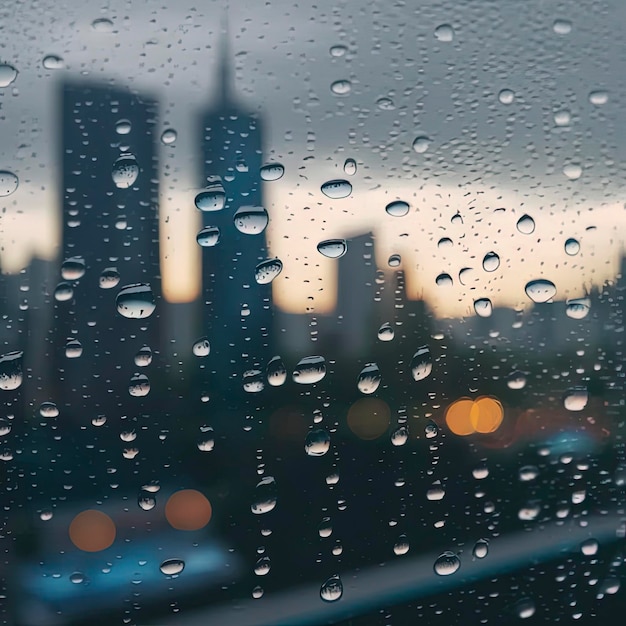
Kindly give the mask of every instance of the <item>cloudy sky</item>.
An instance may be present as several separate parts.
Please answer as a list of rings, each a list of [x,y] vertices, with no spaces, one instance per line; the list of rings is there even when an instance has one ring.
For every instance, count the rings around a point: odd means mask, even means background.
[[[386,270],[390,254],[400,254],[412,297],[427,297],[442,315],[467,315],[478,297],[489,297],[497,304],[523,306],[525,282],[542,276],[556,283],[559,297],[578,295],[592,282],[614,277],[626,232],[624,201],[626,45],[621,34],[626,8],[621,0],[595,1],[497,0],[362,3],[324,0],[311,4],[282,0],[232,5],[230,27],[238,96],[243,104],[265,117],[267,160],[284,163],[285,177],[266,186],[271,253],[283,259],[284,271],[274,284],[277,305],[294,312],[312,306],[320,314],[333,308],[337,262],[323,258],[315,248],[320,240],[372,231],[376,238],[377,265]],[[170,299],[192,299],[198,278],[198,252],[194,237],[200,220],[193,205],[197,182],[195,120],[215,95],[216,46],[219,38],[221,3],[178,1],[165,9],[163,1],[86,3],[42,1],[0,8],[0,61],[18,69],[16,81],[0,90],[0,168],[14,172],[21,178],[17,192],[1,198],[0,231],[3,269],[16,271],[34,254],[52,258],[59,242],[55,85],[65,75],[102,79],[157,95],[162,102],[161,127],[177,129],[177,143],[162,147],[161,215],[165,289]],[[354,191],[348,198],[332,200],[321,193],[320,185],[334,178],[349,178]],[[404,218],[387,215],[385,205],[397,199],[408,201],[411,210]],[[527,235],[515,227],[524,213],[533,216],[536,230]],[[481,260],[489,251],[500,255],[499,268],[485,272]],[[44,69],[42,59],[51,53],[63,58],[64,69]],[[567,238],[578,239],[581,251],[571,257],[564,249]],[[357,173],[350,178],[342,170],[347,157],[357,160]],[[332,83],[350,81],[348,93],[333,94]],[[437,286],[435,278],[445,272],[453,278],[452,286]],[[412,149],[416,137],[427,137],[425,152]],[[461,284],[459,270],[472,267]]]

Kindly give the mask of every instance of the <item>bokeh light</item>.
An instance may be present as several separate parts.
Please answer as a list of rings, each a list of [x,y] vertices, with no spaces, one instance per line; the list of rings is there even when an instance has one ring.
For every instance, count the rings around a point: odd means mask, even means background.
[[[465,436],[474,433],[475,429],[472,424],[471,413],[474,403],[470,398],[461,398],[450,405],[446,412],[445,418],[447,426],[453,433],[461,436]]]
[[[483,396],[474,400],[467,398],[461,398],[452,403],[446,410],[445,420],[448,427],[454,434],[461,436],[467,436],[475,433],[486,434],[495,432],[503,422],[504,412],[502,403],[496,398],[488,396]]]
[[[207,525],[211,518],[212,514],[212,507],[209,501],[203,494],[196,490],[190,489],[178,491],[171,495],[165,506],[165,516],[170,525],[175,529],[191,531],[200,529]]]
[[[365,440],[375,440],[386,432],[390,423],[391,411],[389,406],[385,401],[375,398],[362,398],[353,403],[348,411],[347,418],[347,422],[350,429],[358,438]]]
[[[82,512],[75,516],[70,525],[69,530],[69,535],[72,542],[78,549],[88,552],[96,552],[104,550],[111,546],[115,539],[116,535],[116,526],[112,519],[107,515],[101,511],[90,509]]]

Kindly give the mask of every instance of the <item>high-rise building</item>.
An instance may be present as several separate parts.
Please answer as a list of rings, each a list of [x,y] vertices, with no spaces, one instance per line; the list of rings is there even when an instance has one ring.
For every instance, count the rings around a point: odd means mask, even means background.
[[[223,206],[221,210],[202,211],[203,228],[216,227],[219,231],[219,240],[216,245],[202,249],[201,333],[207,337],[211,346],[213,378],[223,389],[240,387],[243,371],[260,366],[271,356],[271,328],[272,322],[271,285],[256,283],[255,267],[267,258],[266,236],[262,230],[265,217],[263,206],[263,191],[260,173],[263,151],[261,119],[244,108],[234,97],[228,47],[227,32],[223,29],[219,49],[219,66],[217,98],[201,117],[201,186],[218,190],[217,207],[221,206],[220,192],[223,187]]]
[[[139,350],[149,348],[154,354],[159,348],[159,325],[160,285],[158,229],[157,101],[106,84],[68,81],[62,84],[60,94],[60,115],[62,235],[60,284],[55,288],[54,352],[55,372],[59,379],[53,401],[62,403],[62,410],[82,420],[114,410],[118,412],[140,412],[148,401],[141,394],[146,388],[145,380],[136,374],[150,375],[150,367],[142,367],[149,359],[134,359]],[[130,379],[134,379],[134,398],[129,392]],[[147,316],[155,302],[157,311]]]

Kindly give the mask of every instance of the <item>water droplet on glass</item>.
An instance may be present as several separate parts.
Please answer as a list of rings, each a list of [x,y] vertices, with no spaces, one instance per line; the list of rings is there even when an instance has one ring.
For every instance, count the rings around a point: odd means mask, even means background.
[[[414,380],[419,381],[425,379],[431,374],[432,368],[432,360],[429,346],[425,345],[418,348],[412,358],[410,365],[411,372]]]
[[[287,375],[287,371],[284,363],[280,356],[275,356],[268,363],[266,372],[267,380],[269,385],[275,387],[283,385],[286,381]]]
[[[323,601],[328,602],[333,602],[339,600],[343,594],[343,585],[339,575],[333,575],[326,580],[321,586],[320,591],[320,596]]]
[[[532,301],[536,303],[543,303],[548,301],[556,295],[557,291],[556,286],[552,282],[545,279],[537,279],[528,282],[525,287],[525,292]]]
[[[19,180],[17,176],[13,173],[9,171],[5,170],[0,170],[0,197],[5,197],[10,195],[16,191],[19,185]]]
[[[275,508],[277,500],[276,491],[276,484],[275,479],[271,476],[265,476],[256,486],[255,495],[255,499],[251,507],[251,511],[255,514],[263,514],[269,512]]]
[[[124,317],[132,319],[143,319],[148,317],[154,312],[156,305],[153,293],[150,285],[140,283],[124,286],[118,293],[116,299],[116,305],[118,313]]]
[[[264,379],[261,370],[256,369],[252,369],[244,372],[242,377],[243,381],[243,389],[248,393],[260,393],[265,387]]]
[[[582,542],[580,547],[583,554],[587,556],[591,556],[596,554],[598,550],[599,545],[596,539],[591,538]]]
[[[379,340],[385,342],[393,340],[395,333],[392,326],[390,322],[385,322],[379,328],[377,336]]]
[[[500,260],[499,255],[494,252],[488,252],[484,257],[482,263],[483,269],[488,272],[492,272],[498,269],[500,264]]]
[[[518,512],[518,518],[523,521],[531,521],[537,518],[541,510],[540,504],[536,502],[529,502],[521,508]]]
[[[347,52],[347,47],[343,45],[339,44],[332,46],[329,51],[331,56],[334,57],[340,57],[344,56]]]
[[[82,355],[83,349],[82,345],[77,339],[71,339],[67,341],[65,348],[65,352],[66,358],[78,358]]]
[[[347,252],[347,245],[345,239],[330,239],[319,242],[316,249],[323,255],[329,258],[340,258]]]
[[[589,102],[596,106],[601,106],[606,104],[609,99],[609,95],[607,91],[603,90],[597,90],[589,93]]]
[[[572,24],[569,20],[561,19],[556,19],[553,23],[553,31],[557,34],[562,35],[566,35],[570,33],[572,29]]]
[[[489,544],[487,540],[483,539],[479,539],[475,544],[472,553],[475,558],[482,559],[486,557],[488,553],[489,548]]]
[[[533,600],[528,598],[521,600],[516,603],[514,611],[518,617],[522,619],[526,619],[534,615],[536,609]]]
[[[439,249],[448,249],[453,247],[453,240],[447,237],[443,237],[438,241],[437,245]]]
[[[215,182],[206,186],[204,190],[200,192],[195,196],[194,203],[197,209],[204,212],[221,211],[225,205],[226,196],[224,188],[221,182]]]
[[[526,376],[523,372],[515,371],[508,375],[507,381],[507,385],[510,389],[515,390],[523,389],[525,386],[527,381]]]
[[[571,123],[571,114],[569,110],[564,109],[558,111],[554,113],[554,121],[555,125],[560,127],[567,126]]]
[[[335,81],[331,84],[330,88],[332,93],[336,95],[346,95],[350,93],[352,88],[352,84],[349,80],[342,79]]]
[[[394,217],[402,217],[408,214],[410,207],[408,203],[404,201],[398,200],[388,204],[385,208],[386,212],[390,215]]]
[[[255,565],[254,571],[257,576],[263,576],[268,574],[271,568],[271,562],[269,557],[265,556],[258,559]]]
[[[127,119],[122,119],[116,122],[115,129],[116,133],[120,135],[125,135],[130,134],[131,130],[132,130],[132,126],[131,122]]]
[[[170,145],[174,144],[177,138],[177,131],[174,129],[168,128],[170,129],[165,129],[162,133],[160,138],[162,143],[165,145]]]
[[[75,572],[70,575],[70,581],[74,584],[80,584],[85,583],[86,579],[85,575],[81,572]]]
[[[391,435],[390,440],[393,446],[397,447],[402,446],[408,441],[409,432],[407,426],[401,426],[395,429]]]
[[[149,346],[144,346],[137,352],[134,358],[135,365],[139,367],[144,367],[149,366],[152,361],[152,352]]]
[[[510,89],[502,89],[498,94],[498,99],[500,103],[505,105],[509,105],[513,103],[515,99],[515,93]]]
[[[439,429],[435,422],[431,420],[426,425],[424,429],[425,435],[426,438],[431,439],[437,436],[439,432]]]
[[[584,387],[574,387],[566,391],[564,396],[563,403],[566,410],[573,411],[581,411],[586,407],[588,400],[588,390]]]
[[[565,243],[564,248],[567,255],[573,256],[577,255],[580,250],[580,244],[577,239],[572,238],[568,238]]]
[[[361,371],[357,380],[357,387],[360,392],[364,394],[373,394],[378,388],[381,381],[381,375],[379,367],[376,363],[368,363]]]
[[[450,551],[444,551],[436,560],[434,564],[434,570],[437,575],[444,576],[454,574],[460,568],[461,564],[460,560],[457,555]]]
[[[277,258],[264,261],[258,264],[255,269],[255,279],[258,284],[269,284],[282,272],[283,264],[281,260]]]
[[[41,417],[48,418],[56,418],[59,414],[59,410],[55,403],[51,402],[42,402],[39,408],[39,412]]]
[[[322,193],[328,197],[334,199],[341,199],[349,196],[352,191],[352,186],[350,182],[340,179],[326,181],[321,187]]]
[[[156,504],[156,499],[152,494],[141,493],[138,497],[138,505],[141,509],[145,511],[149,511],[155,508]]]
[[[518,231],[523,234],[532,234],[535,229],[535,223],[533,218],[529,214],[524,214],[517,222],[516,226]]]
[[[322,380],[326,374],[325,359],[320,356],[309,356],[301,359],[296,366],[292,375],[293,381],[300,384],[313,384]]]
[[[429,501],[439,501],[443,499],[445,495],[445,490],[442,485],[440,481],[435,481],[431,487],[427,491],[426,496]]]
[[[128,391],[131,396],[136,397],[142,397],[147,395],[150,391],[150,383],[148,377],[144,374],[135,374],[131,379],[129,384]]]
[[[200,439],[197,443],[198,449],[202,452],[211,452],[214,448],[215,443],[213,437],[207,437],[206,435]],[[208,429],[211,431],[213,429]]]
[[[410,547],[409,542],[407,536],[403,534],[398,539],[393,548],[394,554],[399,556],[408,553]]]
[[[493,310],[492,301],[488,298],[479,298],[474,303],[474,309],[477,316],[482,317],[491,317]]]
[[[100,288],[104,289],[108,289],[116,287],[119,284],[120,278],[119,272],[114,268],[105,268],[102,272],[99,278],[99,284]]]
[[[185,566],[185,562],[180,559],[174,558],[172,559],[168,559],[163,561],[160,566],[160,570],[163,574],[168,575],[175,575],[180,574],[183,570]]]
[[[395,105],[392,99],[387,97],[380,97],[376,102],[376,104],[380,110],[389,111],[395,110]]]
[[[79,257],[71,257],[63,262],[61,269],[61,275],[64,280],[79,280],[85,273],[85,262],[83,258]]]
[[[194,342],[192,349],[192,353],[197,357],[207,357],[210,353],[210,343],[207,337],[202,337]]]
[[[579,179],[582,174],[583,170],[581,166],[577,164],[571,163],[567,163],[563,168],[563,172],[566,177],[571,180],[575,180]]]
[[[524,482],[528,482],[533,480],[539,476],[539,470],[536,466],[532,465],[525,465],[520,468],[518,472],[518,477],[520,481]]]
[[[121,189],[131,187],[137,179],[139,174],[139,166],[134,155],[126,153],[119,157],[114,163],[112,171],[112,178],[115,186]]]
[[[322,456],[326,454],[330,448],[330,437],[327,431],[323,429],[316,429],[309,432],[306,437],[305,444],[305,451],[310,456]]]
[[[264,593],[264,592],[263,588],[259,586],[255,586],[252,591],[252,596],[254,599],[258,599],[262,597]]]
[[[449,42],[453,41],[454,37],[454,30],[452,26],[448,24],[442,24],[437,27],[434,32],[435,37],[438,41],[443,42]]]
[[[388,258],[388,263],[389,267],[399,267],[401,263],[401,255],[397,254],[393,254]]]
[[[13,83],[17,77],[18,71],[12,65],[6,64],[0,64],[0,88],[4,88],[7,87]]]
[[[65,282],[61,282],[55,287],[54,294],[54,299],[59,302],[65,302],[71,300],[73,297],[74,292],[71,284]]]
[[[413,142],[412,146],[414,151],[419,154],[425,153],[428,149],[430,145],[431,140],[426,136],[418,136]]]
[[[196,238],[197,243],[202,247],[211,247],[216,246],[220,239],[220,231],[219,227],[215,226],[208,226],[203,228],[197,233]]]
[[[343,168],[345,174],[351,176],[355,175],[357,171],[357,164],[355,160],[351,158],[345,160]]]
[[[446,273],[442,273],[437,276],[435,281],[437,286],[442,287],[451,287],[453,284],[453,280],[450,275]]]
[[[238,209],[234,216],[234,225],[241,233],[249,235],[257,235],[263,233],[269,222],[269,215],[265,208],[258,206],[243,206]]]
[[[566,315],[573,319],[582,319],[586,317],[590,310],[591,302],[589,298],[576,298],[572,299],[568,299],[566,303]]]
[[[260,176],[262,180],[267,181],[274,181],[278,180],[283,177],[285,169],[283,165],[279,163],[270,163],[272,164],[267,164],[261,167],[260,172]]]
[[[42,64],[45,69],[52,70],[58,70],[64,68],[64,62],[62,57],[53,54],[49,54],[43,58]]]
[[[469,267],[464,267],[459,272],[459,281],[463,286],[467,286],[475,277],[475,273],[474,269]]]
[[[92,425],[96,427],[100,427],[104,425],[106,422],[106,416],[102,415],[98,415],[91,420]]]
[[[92,29],[97,32],[106,33],[113,31],[113,23],[110,19],[104,18],[100,18],[95,20],[91,24]]]
[[[325,538],[331,536],[333,531],[332,526],[331,517],[324,517],[321,522],[318,528],[318,532],[320,537]]]
[[[49,510],[45,510],[40,513],[40,519],[43,521],[48,521],[53,518],[53,512]]]

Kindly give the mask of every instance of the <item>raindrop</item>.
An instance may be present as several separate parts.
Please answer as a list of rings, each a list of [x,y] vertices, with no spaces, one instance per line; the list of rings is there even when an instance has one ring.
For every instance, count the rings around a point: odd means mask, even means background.
[[[609,577],[602,583],[601,588],[602,593],[612,595],[616,593],[620,589],[621,583],[619,579],[613,577]]]
[[[519,480],[523,482],[527,482],[531,481],[535,479],[539,476],[539,470],[536,466],[532,465],[525,465],[520,468],[518,472],[518,476]]]
[[[262,180],[267,181],[274,181],[278,180],[283,177],[285,170],[283,165],[279,163],[270,163],[272,164],[267,164],[261,167],[260,172],[260,176]]]
[[[214,183],[207,185],[207,187],[196,195],[194,201],[196,208],[201,211],[206,212],[219,211],[223,209],[225,205],[226,196],[224,188],[221,182],[214,182]]]
[[[571,114],[569,110],[564,109],[558,111],[554,113],[554,121],[555,125],[560,127],[567,126],[571,123]]]
[[[255,514],[263,514],[269,512],[275,508],[277,500],[276,493],[276,484],[275,479],[271,476],[265,476],[256,486],[255,500],[251,506],[251,511]]]
[[[141,509],[145,511],[149,511],[155,508],[156,504],[156,499],[152,494],[141,493],[138,497],[138,505]]]
[[[330,448],[330,437],[327,431],[323,429],[315,429],[308,433],[305,440],[305,452],[310,456],[322,456],[326,454]]]
[[[152,361],[152,352],[149,346],[144,346],[137,352],[134,358],[134,362],[136,366],[141,367],[145,367],[150,365]]]
[[[460,213],[457,212],[456,214],[451,217],[451,224],[456,225],[462,225],[463,223],[463,219]]]
[[[491,317],[493,310],[492,301],[488,298],[479,298],[474,303],[474,309],[477,316],[482,317]]]
[[[160,570],[163,574],[168,575],[175,575],[180,574],[183,570],[185,566],[185,562],[180,559],[167,559],[162,562],[160,566]]]
[[[601,90],[597,90],[589,93],[589,102],[596,106],[601,106],[606,104],[609,99],[609,95],[607,91]]]
[[[116,305],[118,313],[124,317],[132,319],[143,319],[148,317],[154,312],[156,305],[153,293],[149,284],[138,283],[125,286],[118,293],[116,299]]]
[[[489,544],[487,540],[483,539],[479,539],[475,544],[472,553],[474,557],[478,559],[482,559],[486,557],[488,553],[489,548]]]
[[[428,149],[431,141],[428,137],[424,136],[418,136],[413,142],[412,146],[414,151],[419,154],[425,153]]]
[[[65,354],[66,358],[78,358],[82,355],[83,349],[82,345],[78,340],[74,339],[69,339],[66,344],[65,349]]]
[[[516,603],[515,608],[515,612],[520,619],[526,619],[534,615],[535,611],[535,604],[531,599],[527,598]]]
[[[586,407],[588,400],[588,390],[584,387],[574,387],[566,391],[563,399],[564,409],[571,411],[581,411]]]
[[[507,381],[507,385],[510,389],[515,390],[523,389],[526,385],[527,381],[526,376],[523,372],[519,371],[515,371],[508,375]]]
[[[197,243],[202,247],[211,247],[216,246],[220,239],[220,231],[219,227],[215,226],[208,226],[203,228],[197,233],[196,238]]]
[[[116,123],[115,128],[116,133],[120,135],[126,135],[130,133],[132,129],[131,122],[127,119],[121,119]]]
[[[451,287],[453,284],[453,280],[450,275],[446,273],[442,273],[437,276],[435,281],[437,286],[442,287]]]
[[[61,275],[64,280],[79,280],[85,273],[85,262],[83,258],[75,256],[77,257],[72,257],[64,261],[61,267]]]
[[[255,565],[254,571],[257,576],[263,576],[268,574],[271,568],[270,558],[266,556],[259,558]]]
[[[317,250],[323,255],[329,258],[340,258],[347,252],[347,242],[343,239],[330,239],[328,240],[324,240],[317,244]]]
[[[429,346],[425,345],[418,348],[412,358],[410,365],[411,372],[414,380],[419,381],[425,379],[431,374],[432,368],[432,360]]]
[[[395,105],[392,99],[387,97],[380,97],[376,102],[376,104],[380,110],[389,111],[395,110]]]
[[[332,534],[332,523],[330,517],[324,517],[321,522],[318,528],[318,532],[320,537],[325,538],[329,538]]]
[[[499,255],[494,252],[488,252],[484,257],[482,263],[483,269],[488,272],[492,272],[497,270],[500,264],[500,259]]]
[[[463,286],[467,286],[472,280],[475,275],[474,269],[469,267],[464,267],[459,272],[459,281]]]
[[[445,495],[445,490],[441,484],[441,481],[435,481],[431,487],[427,491],[426,496],[429,501],[439,501],[443,499]]]
[[[39,412],[41,417],[48,418],[56,418],[59,414],[59,410],[55,403],[51,402],[42,402],[39,408]]]
[[[565,251],[569,256],[573,256],[577,255],[580,250],[580,244],[577,239],[572,238],[568,238],[565,243],[564,246]]]
[[[258,206],[241,206],[236,212],[234,216],[234,224],[238,231],[244,234],[251,235],[257,235],[263,233],[269,222],[269,216],[265,208]]]
[[[461,564],[460,560],[457,555],[450,551],[444,551],[436,560],[434,564],[434,570],[437,575],[444,576],[450,575],[456,572],[460,568]]]
[[[553,22],[553,31],[557,34],[562,35],[566,35],[570,33],[572,28],[572,23],[568,20],[558,19]]]
[[[105,268],[102,272],[99,278],[99,287],[103,289],[108,289],[116,287],[120,281],[120,276],[116,268],[110,267],[112,268]]]
[[[252,591],[252,596],[254,599],[258,599],[262,597],[264,593],[264,592],[263,588],[259,586],[255,586]]]
[[[162,143],[165,145],[169,145],[174,144],[177,138],[177,130],[169,128],[163,131],[160,138]]]
[[[453,41],[454,37],[454,30],[452,26],[448,24],[442,24],[437,27],[434,32],[435,37],[438,41],[443,42],[449,42]]]
[[[540,504],[536,502],[529,502],[518,511],[518,518],[523,521],[531,521],[537,518],[541,510]]]
[[[9,171],[5,170],[0,170],[0,197],[5,197],[10,195],[16,191],[19,185],[19,180],[17,176],[13,173]]]
[[[209,452],[213,450],[215,444],[213,436],[208,438],[204,437],[198,441],[197,446],[200,451],[205,452]],[[213,429],[208,429],[211,431]]]
[[[192,349],[192,353],[197,357],[207,357],[210,353],[210,343],[207,337],[202,337],[194,342]]]
[[[0,437],[3,437],[7,435],[11,432],[12,427],[10,423],[5,420],[0,418]]]
[[[64,62],[62,57],[52,54],[51,54],[44,57],[42,62],[43,68],[50,70],[54,70],[63,69],[64,65]]]
[[[587,556],[591,556],[596,554],[598,550],[599,545],[596,539],[591,538],[582,542],[580,547],[583,554]]]
[[[131,379],[129,384],[128,391],[131,396],[136,397],[142,397],[147,395],[150,391],[150,383],[148,377],[144,374],[135,374]]]
[[[328,602],[333,602],[339,600],[343,594],[343,585],[339,575],[333,575],[326,580],[321,586],[320,591],[320,596],[323,601]]]
[[[56,301],[60,302],[64,302],[68,301],[72,299],[74,293],[71,284],[64,282],[60,282],[55,288],[54,293],[54,297]]]
[[[445,249],[453,247],[453,240],[447,237],[443,237],[438,241],[437,245],[439,249]]]
[[[399,267],[401,263],[401,255],[399,254],[393,254],[388,258],[388,263],[389,267]]]
[[[6,64],[0,64],[0,88],[5,88],[12,84],[17,78],[18,72],[12,65]]]
[[[131,187],[137,179],[139,174],[139,166],[135,157],[131,154],[123,154],[114,163],[112,171],[112,179],[116,187],[121,189]]]
[[[350,182],[340,179],[326,181],[321,187],[321,190],[323,194],[332,199],[341,199],[349,196],[352,192],[352,186]]]
[[[281,260],[277,258],[264,261],[258,264],[255,269],[255,279],[258,284],[269,284],[282,272],[283,264]]]
[[[347,47],[343,45],[339,44],[338,45],[334,45],[330,48],[329,52],[332,57],[340,57],[344,56],[347,52]]]
[[[586,317],[590,310],[591,302],[589,298],[577,298],[573,299],[568,299],[566,303],[566,315],[573,319],[582,319]]]
[[[579,179],[582,174],[583,170],[579,164],[569,163],[563,167],[563,172],[566,177],[571,180],[575,180]]]
[[[378,388],[381,381],[381,375],[379,367],[376,363],[368,363],[361,371],[357,380],[357,387],[360,392],[364,394],[373,394]]]
[[[554,297],[557,293],[556,286],[552,282],[545,279],[537,279],[528,282],[525,287],[525,292],[532,301],[536,303],[543,303],[548,301]]]
[[[87,580],[85,576],[82,572],[75,572],[70,575],[70,582],[74,584],[81,584],[85,582]]]
[[[351,92],[352,86],[351,82],[349,80],[342,79],[335,81],[331,84],[330,88],[332,93],[336,95],[341,95],[341,96],[349,94]]]
[[[40,513],[40,519],[43,521],[49,521],[53,516],[53,512],[49,510],[45,510]]]
[[[243,389],[248,393],[257,393],[262,392],[265,386],[262,370],[252,369],[244,372],[242,377],[243,381]]]
[[[97,32],[106,33],[113,31],[113,23],[110,19],[104,18],[100,18],[95,20],[91,24],[92,29]]]
[[[301,359],[296,366],[293,372],[292,377],[293,381],[300,384],[313,384],[322,380],[326,374],[325,359],[320,356],[309,356]]]
[[[500,103],[505,105],[509,105],[513,103],[515,99],[515,93],[510,89],[502,89],[498,95],[498,99]]]
[[[378,331],[377,336],[380,341],[387,342],[393,340],[395,333],[391,323],[385,321],[380,327]]]
[[[429,421],[426,425],[424,429],[426,438],[431,439],[437,436],[439,432],[439,429],[435,422],[431,421]]]
[[[393,550],[395,554],[399,556],[408,553],[410,547],[409,542],[407,536],[403,534],[399,537],[397,542],[394,545]]]
[[[351,158],[345,160],[343,168],[345,174],[351,176],[355,175],[357,171],[357,164],[355,160]]]
[[[523,234],[532,234],[535,229],[535,223],[533,218],[529,214],[524,214],[517,222],[516,226],[518,231]]]
[[[400,426],[392,433],[390,438],[392,445],[396,447],[403,446],[408,440],[409,433],[407,426]]]
[[[283,361],[280,356],[275,356],[268,362],[266,373],[268,384],[274,387],[281,386],[286,382],[287,376],[287,370]]]

